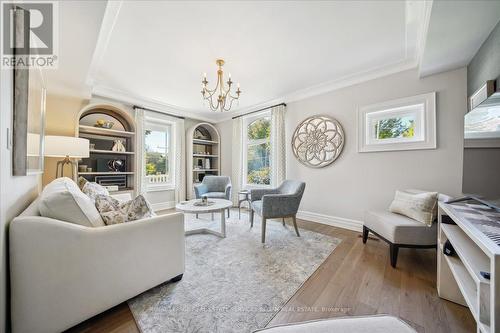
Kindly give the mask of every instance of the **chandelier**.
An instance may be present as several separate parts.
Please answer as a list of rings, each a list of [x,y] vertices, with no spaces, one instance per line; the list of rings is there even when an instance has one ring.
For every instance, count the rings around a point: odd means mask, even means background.
[[[241,92],[239,82],[237,85],[237,89],[235,92],[236,96],[232,94],[231,90],[233,83],[231,79],[231,75],[229,72],[228,81],[226,82],[227,88],[223,80],[223,72],[222,67],[225,63],[223,59],[219,59],[215,61],[219,68],[217,71],[217,84],[213,90],[207,88],[208,80],[205,72],[202,82],[202,94],[204,99],[208,101],[209,106],[212,111],[221,111],[221,112],[230,110],[234,101],[239,99]]]

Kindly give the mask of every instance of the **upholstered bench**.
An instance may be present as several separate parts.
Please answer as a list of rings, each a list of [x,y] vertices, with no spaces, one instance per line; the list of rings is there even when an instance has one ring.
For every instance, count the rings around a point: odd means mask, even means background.
[[[437,223],[435,222],[430,226],[405,216],[387,211],[365,211],[363,230],[363,243],[367,242],[369,231],[388,243],[390,248],[390,258],[392,267],[396,267],[399,248],[436,248],[437,244]],[[449,201],[451,197],[439,193],[438,201]]]
[[[257,331],[255,332],[270,333],[355,333],[416,333],[414,329],[398,318],[386,315],[375,315],[377,316],[349,317],[335,318],[298,323],[276,326]]]

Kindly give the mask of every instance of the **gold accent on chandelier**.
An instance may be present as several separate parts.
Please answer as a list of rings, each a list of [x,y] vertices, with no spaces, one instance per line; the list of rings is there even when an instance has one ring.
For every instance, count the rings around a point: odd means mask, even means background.
[[[241,92],[239,83],[237,84],[236,97],[231,93],[231,89],[234,82],[231,79],[231,75],[230,73],[227,83],[226,81],[227,87],[226,89],[223,79],[223,72],[222,67],[225,63],[223,59],[217,59],[216,62],[219,68],[217,72],[217,83],[213,91],[207,88],[208,83],[207,78],[205,72],[202,82],[202,94],[204,99],[208,101],[209,106],[212,111],[221,111],[221,112],[230,110],[234,101],[239,99]]]

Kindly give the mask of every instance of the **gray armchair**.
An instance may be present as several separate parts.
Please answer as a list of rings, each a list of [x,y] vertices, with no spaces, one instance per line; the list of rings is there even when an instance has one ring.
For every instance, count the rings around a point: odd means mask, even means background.
[[[231,192],[232,186],[230,177],[226,176],[210,176],[206,175],[203,179],[201,184],[195,185],[194,189],[196,198],[201,199],[203,195],[209,198],[215,198],[222,199],[231,200]],[[230,211],[228,208],[228,218],[230,215]]]
[[[262,243],[265,243],[266,220],[270,218],[283,218],[283,225],[285,225],[285,218],[292,217],[294,226],[297,236],[300,236],[296,221],[296,216],[299,206],[302,197],[305,189],[305,183],[303,182],[291,180],[285,180],[278,188],[270,189],[254,189],[250,190],[251,205],[250,216],[251,227],[253,227],[254,213],[256,213],[262,217]]]

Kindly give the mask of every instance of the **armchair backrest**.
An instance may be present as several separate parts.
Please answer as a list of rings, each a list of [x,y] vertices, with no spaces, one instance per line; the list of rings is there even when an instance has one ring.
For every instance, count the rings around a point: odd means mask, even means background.
[[[230,177],[226,176],[205,176],[202,181],[202,184],[207,186],[208,193],[209,192],[225,192],[226,188],[227,185],[232,183],[231,182]]]
[[[300,200],[304,192],[305,188],[305,183],[300,181],[292,180],[286,180],[278,187],[277,191],[281,194],[293,195],[297,196]]]

